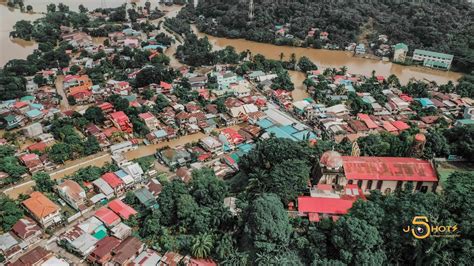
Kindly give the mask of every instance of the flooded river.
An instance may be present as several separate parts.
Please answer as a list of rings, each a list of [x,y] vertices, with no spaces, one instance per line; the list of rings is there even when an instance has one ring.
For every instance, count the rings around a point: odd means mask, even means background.
[[[254,54],[261,54],[268,58],[280,60],[280,53],[284,54],[283,60],[288,60],[294,52],[297,59],[303,56],[310,58],[320,69],[329,68],[339,68],[346,65],[348,72],[356,74],[371,75],[374,69],[377,75],[389,76],[391,74],[397,75],[402,83],[407,83],[411,78],[432,80],[440,84],[446,83],[450,80],[455,81],[461,77],[460,73],[445,71],[434,70],[420,67],[410,66],[404,66],[378,60],[366,59],[353,56],[351,52],[297,47],[281,46],[250,41],[242,39],[231,39],[214,37],[197,31],[194,25],[193,30],[201,37],[207,36],[210,42],[218,48],[222,48],[226,46],[234,46],[238,52],[249,50]],[[301,80],[301,76],[293,72],[292,77],[294,81]]]

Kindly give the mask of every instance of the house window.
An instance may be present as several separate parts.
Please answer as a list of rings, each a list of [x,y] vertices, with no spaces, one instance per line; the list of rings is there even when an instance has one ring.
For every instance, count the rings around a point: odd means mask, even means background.
[[[349,180],[348,183],[349,184],[353,184],[353,180]]]
[[[373,181],[372,180],[368,180],[366,188],[367,191],[371,190],[372,185]]]
[[[424,182],[421,181],[417,182],[416,186],[416,190],[419,191],[421,188],[423,183]]]
[[[376,189],[379,190],[382,188],[383,182],[384,181],[380,180],[377,182],[377,186]]]
[[[403,181],[397,181],[396,189],[399,190],[403,189],[402,188]]]
[[[357,186],[360,188],[362,188],[362,184],[363,182],[364,181],[360,180],[357,182]]]

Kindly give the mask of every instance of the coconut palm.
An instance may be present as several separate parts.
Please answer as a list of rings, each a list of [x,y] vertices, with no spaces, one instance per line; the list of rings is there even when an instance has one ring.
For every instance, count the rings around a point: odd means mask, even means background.
[[[192,255],[197,258],[207,258],[210,254],[213,247],[213,239],[211,235],[205,233],[197,236],[193,238],[192,242],[191,251]]]

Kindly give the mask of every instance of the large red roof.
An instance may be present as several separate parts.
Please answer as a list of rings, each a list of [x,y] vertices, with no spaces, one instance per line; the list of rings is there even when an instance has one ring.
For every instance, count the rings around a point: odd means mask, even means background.
[[[356,199],[355,197],[345,198],[344,199],[340,198],[311,197],[309,196],[302,196],[298,198],[298,212],[308,213],[329,214],[336,214],[340,215],[347,214],[349,210],[352,206]]]
[[[109,226],[113,225],[118,221],[120,221],[120,217],[115,214],[114,212],[109,209],[105,207],[103,207],[96,211],[94,215],[100,220]]]
[[[119,199],[114,199],[116,200],[111,201],[108,205],[109,208],[116,213],[121,217],[124,219],[130,219],[128,218],[132,215],[138,214],[137,213],[133,208],[128,205],[124,203]]]
[[[436,173],[429,161],[413,158],[391,157],[363,157],[343,156],[343,164],[345,175],[347,179],[364,180],[402,181],[421,181],[434,182],[438,181]]]
[[[113,120],[117,121],[128,120],[128,116],[122,111],[116,111],[118,112],[111,113],[110,116],[111,116]]]
[[[115,174],[116,173],[108,172],[101,176],[102,179],[106,182],[113,188],[115,188],[125,183]]]

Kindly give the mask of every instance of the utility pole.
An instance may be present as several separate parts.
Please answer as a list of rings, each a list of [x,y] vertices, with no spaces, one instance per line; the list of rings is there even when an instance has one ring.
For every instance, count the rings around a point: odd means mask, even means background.
[[[254,16],[254,1],[252,0],[250,0],[249,7],[249,20],[253,20]]]

